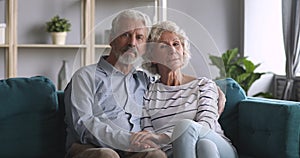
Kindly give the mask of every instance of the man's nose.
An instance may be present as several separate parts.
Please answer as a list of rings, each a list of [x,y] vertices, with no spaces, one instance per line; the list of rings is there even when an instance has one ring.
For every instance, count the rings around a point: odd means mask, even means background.
[[[136,47],[136,43],[137,41],[135,37],[133,36],[131,36],[128,40],[128,45],[132,47]]]

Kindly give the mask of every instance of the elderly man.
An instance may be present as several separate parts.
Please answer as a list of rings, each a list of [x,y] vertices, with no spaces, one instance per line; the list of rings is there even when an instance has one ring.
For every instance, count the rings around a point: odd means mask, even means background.
[[[68,157],[82,157],[86,158],[90,157],[105,158],[132,157],[141,157],[152,158],[166,157],[165,153],[158,149],[153,151],[143,152],[130,152],[135,150],[130,147],[130,141],[131,133],[140,131],[140,120],[143,95],[149,82],[148,77],[142,72],[135,69],[133,65],[145,51],[146,47],[146,43],[151,23],[148,16],[138,11],[130,10],[126,10],[117,15],[112,23],[111,35],[110,39],[111,51],[108,57],[101,57],[97,64],[84,67],[80,69],[76,72],[65,90],[66,117],[67,129],[67,139]]]

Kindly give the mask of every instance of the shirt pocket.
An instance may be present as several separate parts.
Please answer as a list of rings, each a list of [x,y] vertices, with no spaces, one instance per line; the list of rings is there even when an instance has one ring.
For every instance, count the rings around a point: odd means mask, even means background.
[[[112,120],[117,119],[120,113],[122,113],[123,109],[122,108],[115,99],[113,92],[109,91],[108,91],[101,93],[97,93],[96,106],[97,107],[95,113],[95,115],[108,118]]]

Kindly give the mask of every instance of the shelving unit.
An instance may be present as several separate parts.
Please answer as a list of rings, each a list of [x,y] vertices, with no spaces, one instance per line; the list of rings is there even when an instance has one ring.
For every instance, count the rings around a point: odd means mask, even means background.
[[[96,0],[77,0],[80,4],[81,8],[80,15],[80,44],[55,45],[49,44],[22,43],[18,43],[18,19],[19,15],[18,6],[20,1],[16,0],[6,0],[6,9],[7,7],[6,21],[7,25],[6,30],[6,42],[4,45],[0,45],[0,49],[4,49],[5,53],[5,78],[18,77],[18,55],[22,49],[44,49],[42,50],[56,49],[64,50],[69,49],[77,49],[81,51],[80,55],[81,60],[80,62],[81,66],[86,65],[93,64],[95,61],[95,54],[98,49],[108,49],[111,47],[109,45],[96,43],[96,33],[94,29],[95,27],[95,16],[97,8],[96,7]],[[166,19],[166,14],[162,8],[166,8],[166,0],[142,0],[148,2],[153,2],[155,10],[156,21]],[[136,3],[141,1],[135,0],[126,0],[131,3]],[[112,1],[107,0],[106,3],[112,3]],[[79,27],[78,25],[73,27]]]
[[[44,44],[20,44],[16,46],[19,48],[86,48],[86,45],[60,45]]]
[[[0,48],[8,48],[8,44],[0,44]]]

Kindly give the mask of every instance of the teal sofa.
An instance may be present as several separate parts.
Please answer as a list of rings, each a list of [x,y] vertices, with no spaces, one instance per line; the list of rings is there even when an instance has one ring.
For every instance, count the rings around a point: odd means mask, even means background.
[[[39,76],[30,78],[13,78],[0,80],[0,158],[14,158],[18,157],[33,158],[63,158],[65,154],[65,132],[64,115],[63,92],[56,91],[54,84],[47,78]],[[216,80],[217,83],[226,94],[227,101],[225,109],[220,118],[220,122],[226,134],[232,141],[236,147],[240,156],[246,158],[299,158],[300,128],[300,103],[288,101],[247,97],[239,85],[232,79]]]
[[[226,134],[232,141],[236,147],[240,157],[249,158],[300,158],[300,137],[300,102],[287,101],[254,97],[247,97],[243,89],[239,85],[239,84],[232,79],[224,79],[215,81],[226,94],[226,102],[225,109],[219,120]]]
[[[64,117],[63,94],[62,92],[57,92],[53,83],[48,79],[44,77],[34,77],[30,78],[12,78],[4,80],[0,80],[0,158],[16,158],[20,157],[29,158],[63,158],[65,153],[65,130]]]

